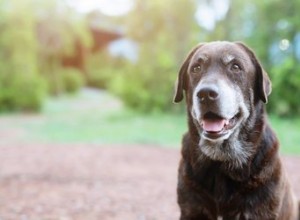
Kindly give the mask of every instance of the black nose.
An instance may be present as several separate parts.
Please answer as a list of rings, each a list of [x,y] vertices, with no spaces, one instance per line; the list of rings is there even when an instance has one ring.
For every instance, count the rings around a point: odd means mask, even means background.
[[[199,91],[197,95],[199,98],[201,102],[206,101],[214,101],[218,99],[219,98],[219,94],[218,89],[216,86],[212,85],[208,85],[200,87]]]

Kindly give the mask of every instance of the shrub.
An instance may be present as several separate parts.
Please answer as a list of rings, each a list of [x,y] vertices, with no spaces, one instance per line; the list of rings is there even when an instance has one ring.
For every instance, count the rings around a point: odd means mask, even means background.
[[[174,83],[177,76],[177,68],[172,55],[167,52],[161,51],[154,60],[145,58],[140,60],[138,63],[125,65],[113,74],[115,75],[112,79],[109,88],[112,92],[121,98],[127,106],[137,109],[144,112],[157,111],[166,111],[173,110],[179,107],[172,104],[173,93],[174,89]]]
[[[114,72],[111,67],[100,67],[91,69],[88,71],[88,84],[89,86],[101,89],[107,89],[111,78],[113,76]]]
[[[48,93],[51,95],[58,95],[64,92],[64,86],[62,76],[60,73],[60,71],[54,71],[52,72],[47,72],[44,76],[45,79],[47,83]]]
[[[300,113],[299,96],[300,98],[300,65],[297,61],[292,58],[287,59],[279,66],[274,67],[271,72],[272,85],[273,89],[270,98],[270,103],[267,105],[270,112],[277,114],[281,116],[286,116],[299,115]]]
[[[1,79],[0,84],[1,89],[0,96],[0,111],[29,111],[27,112],[37,111],[41,109],[46,92],[46,86],[45,81],[41,77],[32,75],[28,76],[23,75],[19,75],[10,77],[9,80]]]
[[[57,70],[50,73],[45,74],[45,78],[47,79],[48,87],[48,92],[52,95],[58,95],[65,92],[70,93],[74,93],[78,91],[85,83],[84,77],[83,77],[81,72],[78,70],[74,68],[64,68],[60,67],[62,68],[57,68]]]
[[[61,74],[62,74],[64,89],[65,92],[70,93],[75,93],[81,88],[82,88],[85,83],[84,77],[83,77],[81,72],[78,70],[74,68],[66,68],[62,70]]]
[[[89,86],[101,89],[108,89],[110,82],[111,84],[111,79],[115,77],[122,70],[124,63],[123,61],[117,58],[113,58],[108,55],[107,53],[103,52],[98,52],[100,53],[92,54],[88,57],[86,66],[87,72],[87,76],[88,84]]]

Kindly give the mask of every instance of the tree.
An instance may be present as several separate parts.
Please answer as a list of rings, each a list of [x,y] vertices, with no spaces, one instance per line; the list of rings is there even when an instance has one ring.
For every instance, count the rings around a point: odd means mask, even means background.
[[[38,75],[37,62],[37,44],[35,40],[35,22],[31,8],[30,0],[19,1],[15,0],[0,0],[0,27],[1,31],[0,40],[0,55],[1,59],[0,72],[0,85],[1,89],[0,94],[0,110],[35,110],[41,107],[43,96],[45,91],[43,85],[43,80]]]
[[[273,91],[268,105],[269,111],[281,115],[296,115],[300,113],[300,108],[298,100],[300,93],[299,87],[300,85],[300,67],[298,63],[300,60],[300,21],[297,14],[300,8],[300,1],[296,0],[292,1],[284,1],[276,0],[262,1],[256,0],[251,2],[240,0],[232,0],[229,11],[225,19],[219,22],[215,30],[208,35],[211,40],[215,36],[221,36],[222,39],[233,40],[240,40],[244,41],[253,48],[273,81]]]
[[[194,30],[199,28],[194,21],[194,14],[196,7],[194,1],[168,0],[164,1],[156,0],[150,1],[136,0],[135,7],[124,21],[126,36],[139,44],[139,57],[137,63],[127,63],[118,74],[114,77],[113,82],[112,91],[119,95],[123,99],[127,105],[137,108],[143,111],[162,110],[170,109],[172,105],[173,87],[180,66],[185,56],[192,46],[196,45],[198,34]]]
[[[62,60],[64,56],[71,55],[76,52],[76,45],[79,43],[87,48],[91,46],[92,42],[88,25],[84,16],[79,14],[67,6],[64,1],[54,0],[43,1],[33,0],[36,1],[35,8],[35,13],[37,24],[37,28],[38,52],[40,60],[40,68],[42,73],[49,83],[51,93],[58,94],[65,91],[62,73]]]

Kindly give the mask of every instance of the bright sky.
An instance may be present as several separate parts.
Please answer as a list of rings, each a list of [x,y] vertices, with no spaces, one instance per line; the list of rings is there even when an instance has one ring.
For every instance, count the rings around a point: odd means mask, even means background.
[[[83,13],[89,12],[95,10],[100,10],[103,14],[111,16],[119,16],[125,14],[131,10],[133,6],[133,0],[67,0],[68,4],[73,7],[77,9],[79,11]]]
[[[216,22],[224,18],[229,8],[229,0],[212,0],[204,4],[200,4],[197,11],[195,15],[196,19],[201,26],[208,30],[213,30],[215,27]]]
[[[76,9],[80,12],[85,13],[95,10],[99,10],[104,14],[110,16],[118,16],[123,15],[129,12],[133,8],[134,4],[134,0],[66,0],[68,4]],[[203,27],[208,30],[213,30],[215,26],[216,22],[224,18],[224,17],[228,11],[229,7],[229,0],[211,0],[207,2],[205,1],[199,2],[198,8],[195,17],[199,25]]]

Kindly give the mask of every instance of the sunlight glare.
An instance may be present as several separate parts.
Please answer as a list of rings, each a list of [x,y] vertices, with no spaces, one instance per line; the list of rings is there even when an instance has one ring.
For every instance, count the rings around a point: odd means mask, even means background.
[[[133,7],[133,0],[67,0],[68,4],[73,7],[80,12],[85,13],[86,13],[90,12],[94,10],[98,10],[104,14],[110,16],[120,16],[125,14],[129,12]]]
[[[226,15],[229,9],[230,4],[229,0],[210,0],[212,1],[199,2],[199,5],[195,15],[198,24],[207,30],[211,31],[215,28],[216,22],[223,19]]]

